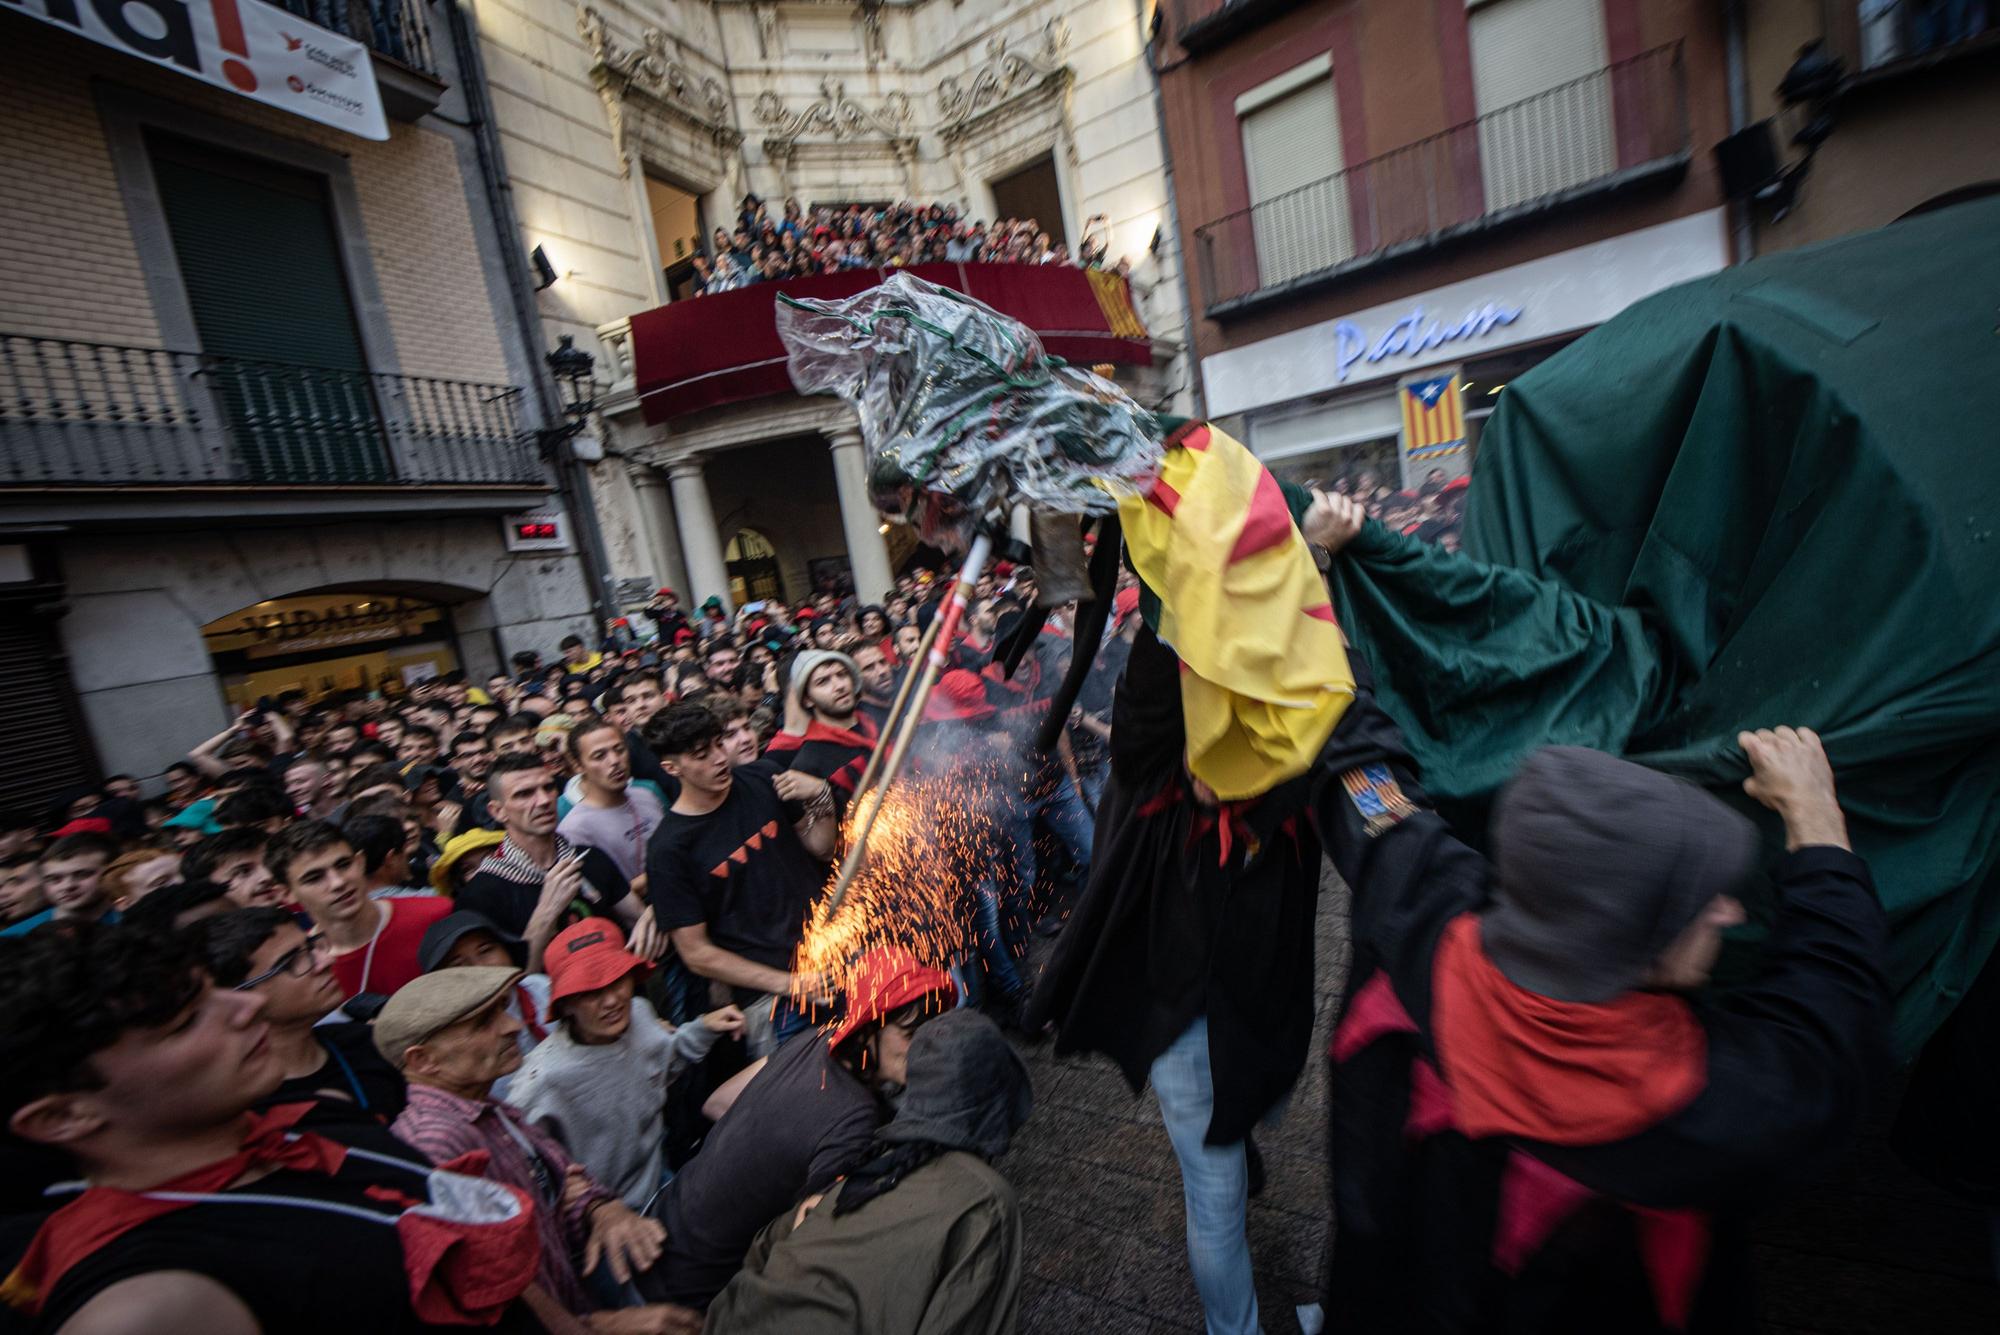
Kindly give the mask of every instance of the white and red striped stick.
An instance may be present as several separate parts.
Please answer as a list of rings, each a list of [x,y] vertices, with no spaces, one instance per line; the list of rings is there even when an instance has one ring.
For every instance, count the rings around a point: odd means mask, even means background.
[[[822,916],[822,921],[832,920],[865,860],[866,844],[881,806],[881,798],[900,772],[930,694],[948,661],[974,588],[994,549],[992,539],[983,533],[975,537],[946,606],[941,610],[928,656],[901,718],[890,718],[882,736],[894,730],[894,741],[878,782],[880,793],[870,802],[866,780],[856,791],[856,800],[868,802]]]

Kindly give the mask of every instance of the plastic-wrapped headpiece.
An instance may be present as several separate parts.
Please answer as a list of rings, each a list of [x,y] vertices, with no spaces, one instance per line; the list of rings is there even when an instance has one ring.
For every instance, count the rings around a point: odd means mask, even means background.
[[[1153,480],[1162,451],[1150,415],[1110,381],[1048,355],[1032,330],[977,301],[902,272],[871,289],[837,302],[779,297],[776,326],[789,351],[790,376],[801,393],[836,393],[855,407],[866,444],[871,498],[886,515],[915,523],[928,541],[962,536],[972,519],[996,506],[1025,503],[1033,509],[1071,514],[1106,513],[1116,508],[1113,490],[1142,491]]]

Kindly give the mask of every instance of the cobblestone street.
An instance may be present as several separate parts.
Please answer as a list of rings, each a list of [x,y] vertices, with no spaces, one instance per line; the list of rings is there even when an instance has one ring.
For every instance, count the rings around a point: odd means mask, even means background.
[[[1112,1063],[1096,1055],[1056,1058],[1048,1043],[1023,1049],[1036,1084],[1036,1112],[1003,1165],[1027,1210],[1028,1258],[1021,1330],[1119,1335],[1201,1330],[1200,1307],[1187,1267],[1181,1187],[1172,1151],[1150,1090],[1135,1099]],[[1294,1331],[1293,1305],[1315,1300],[1328,1227],[1324,1134],[1326,1025],[1347,969],[1345,888],[1329,876],[1321,898],[1316,959],[1319,1020],[1307,1069],[1281,1126],[1258,1136],[1268,1185],[1250,1207],[1250,1243],[1257,1268],[1261,1318],[1268,1332]]]

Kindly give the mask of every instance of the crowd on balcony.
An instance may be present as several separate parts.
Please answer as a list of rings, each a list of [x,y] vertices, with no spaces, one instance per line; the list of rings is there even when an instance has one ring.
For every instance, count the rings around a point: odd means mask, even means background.
[[[1043,1038],[1046,979],[1077,990],[1059,1014],[1137,1085],[1150,1079],[1183,1171],[1192,1269],[1211,1330],[1259,1328],[1244,1206],[1260,1173],[1250,1131],[1284,1099],[1313,1026],[1313,924],[1323,852],[1351,888],[1357,983],[1334,1047],[1333,1178],[1356,1198],[1331,1275],[1359,1318],[1420,1288],[1517,1311],[1583,1309],[1590,1330],[1664,1328],[1627,1213],[1684,1220],[1707,1247],[1709,1210],[1741,1207],[1743,1182],[1782,1179],[1852,1128],[1879,1019],[1878,909],[1811,734],[1746,733],[1747,789],[1784,821],[1777,932],[1792,943],[1734,1007],[1704,996],[1754,857],[1750,822],[1693,786],[1592,751],[1537,752],[1495,817],[1497,871],[1429,809],[1401,735],[1363,681],[1307,773],[1246,800],[1224,801],[1193,777],[1180,660],[1148,626],[1136,580],[1123,576],[1098,641],[1084,645],[1074,603],[1051,608],[1015,671],[993,661],[1040,600],[1035,572],[997,565],[972,592],[917,733],[924,780],[945,794],[903,837],[959,929],[915,931],[912,900],[868,947],[809,961],[806,948],[850,805],[946,600],[946,581],[911,572],[874,605],[828,591],[805,604],[686,607],[668,588],[593,643],[571,636],[482,679],[265,699],[168,767],[150,795],[128,774],[0,822],[0,1298],[30,1329],[346,1335],[481,1325],[498,1330],[1012,1335],[1023,1277],[1023,1209],[1004,1174],[1034,1104],[1019,1045]],[[1533,1175],[1574,1213],[1555,1259],[1503,1274],[1489,1262],[1504,1183]],[[1313,496],[1299,532],[1332,559],[1381,516],[1410,508],[1377,482]],[[1739,1258],[1676,1270],[1667,1300],[1746,1313]],[[1081,654],[1091,665],[1052,753],[1031,742]],[[1027,1007],[1026,956],[1080,915]],[[1646,1183],[1668,1171],[1692,1185],[1664,1215]],[[1558,1190],[1526,1150],[1564,1151]],[[1590,1255],[1592,1283],[1577,1285],[1569,1258]]]
[[[717,226],[708,253],[694,256],[694,291],[698,294],[723,292],[757,283],[855,269],[897,268],[937,262],[1010,263],[1115,269],[1129,278],[1132,266],[1128,259],[1109,260],[1106,220],[1100,215],[1089,219],[1076,252],[1051,238],[1035,219],[970,220],[962,218],[957,206],[938,203],[855,204],[804,209],[791,197],[776,211],[756,194],[745,195],[733,231]]]

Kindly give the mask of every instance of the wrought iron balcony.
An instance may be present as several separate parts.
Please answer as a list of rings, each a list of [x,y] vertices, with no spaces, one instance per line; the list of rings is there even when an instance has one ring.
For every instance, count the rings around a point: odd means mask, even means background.
[[[1629,59],[1201,226],[1195,231],[1196,253],[1208,316],[1222,319],[1295,291],[1556,206],[1684,170],[1690,154],[1681,48],[1677,42]]]
[[[158,349],[0,333],[0,486],[300,487],[541,486],[545,479],[531,435],[520,422],[521,391],[517,387],[246,360]]]
[[[439,75],[423,0],[274,0],[281,8],[319,26],[365,44],[377,54],[388,57],[409,68],[434,77]]]

